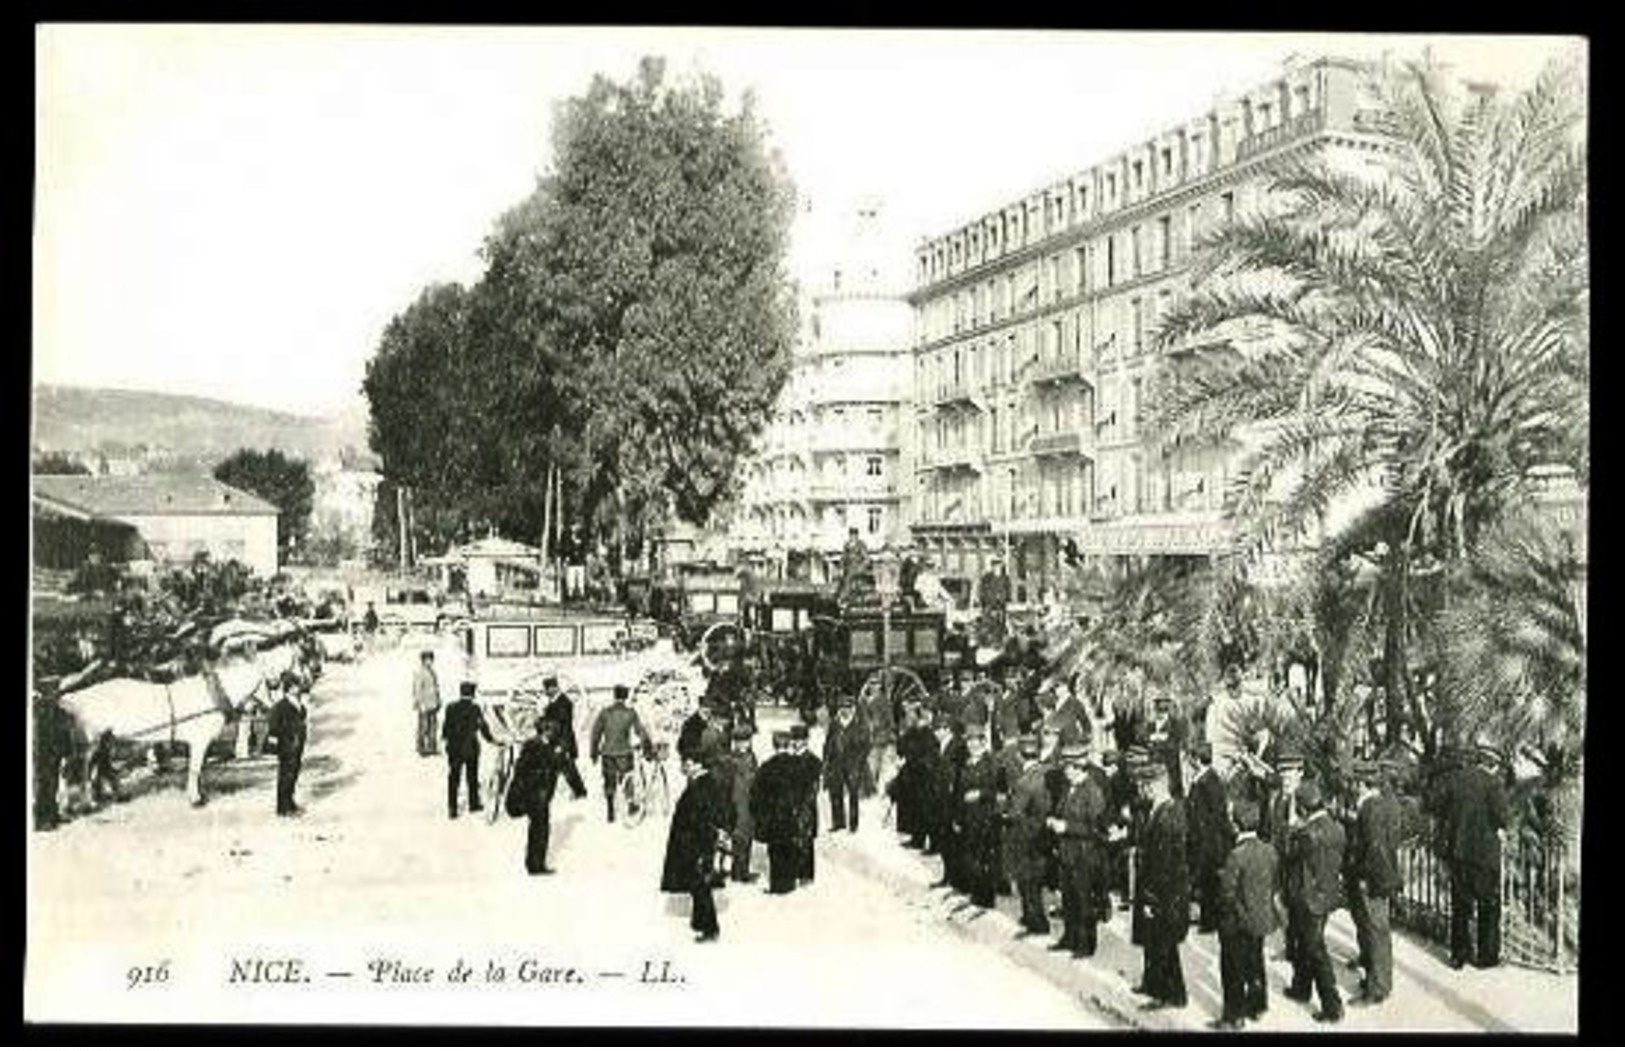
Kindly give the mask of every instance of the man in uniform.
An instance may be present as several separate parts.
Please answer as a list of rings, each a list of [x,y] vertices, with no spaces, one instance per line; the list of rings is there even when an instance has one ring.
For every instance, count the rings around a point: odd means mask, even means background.
[[[905,717],[905,728],[898,739],[897,750],[902,763],[892,784],[892,795],[896,804],[896,832],[907,837],[904,846],[910,849],[924,850],[929,832],[930,797],[933,790],[940,747],[931,727],[931,715],[921,706],[910,706]]]
[[[1234,805],[1234,823],[1237,830],[1237,838],[1219,874],[1218,926],[1223,1007],[1215,1028],[1233,1030],[1242,1028],[1244,1020],[1261,1018],[1269,1003],[1264,961],[1264,940],[1277,926],[1275,899],[1278,876],[1278,858],[1274,848],[1257,836],[1261,810],[1256,802],[1245,798]]]
[[[822,763],[820,757],[809,751],[809,727],[799,723],[791,727],[791,753],[797,769],[796,815],[797,880],[811,884],[815,879],[815,840],[818,833],[818,798],[822,775]]]
[[[1095,887],[1103,844],[1100,839],[1101,823],[1106,803],[1100,787],[1087,773],[1088,746],[1080,741],[1063,746],[1060,757],[1067,787],[1048,824],[1058,841],[1063,927],[1062,937],[1051,949],[1070,951],[1075,958],[1091,956],[1095,953],[1097,923],[1106,917],[1098,912],[1098,898]]]
[[[1294,793],[1298,811],[1305,817],[1291,835],[1285,863],[1295,876],[1287,900],[1289,914],[1295,913],[1301,939],[1297,958],[1293,960],[1292,980],[1284,995],[1307,1003],[1313,986],[1321,1006],[1314,1016],[1317,1021],[1335,1023],[1343,1017],[1343,1007],[1325,942],[1325,922],[1338,903],[1346,841],[1342,825],[1328,814],[1319,784],[1313,780],[1300,783]]]
[[[730,831],[731,845],[731,867],[730,876],[735,882],[752,883],[758,878],[751,870],[754,829],[750,807],[750,797],[758,765],[752,746],[752,731],[747,727],[735,727],[732,737],[732,748],[725,765],[719,765],[716,771],[727,786],[735,820]]]
[[[714,898],[713,868],[719,844],[726,842],[726,831],[733,823],[732,808],[727,789],[704,761],[696,758],[683,761],[683,772],[689,780],[673,811],[663,866],[661,889],[668,893],[687,893],[692,899],[690,926],[696,933],[696,942],[709,942],[718,939],[720,931]]]
[[[843,547],[841,559],[841,576],[839,586],[839,600],[843,602],[852,601],[861,589],[865,578],[870,573],[870,561],[868,551],[856,527],[849,527],[847,539]]]
[[[999,777],[995,762],[988,748],[988,733],[985,726],[973,724],[966,729],[967,758],[960,786],[958,821],[962,866],[960,870],[961,883],[957,887],[979,908],[994,907],[999,879],[999,818],[997,803]]]
[[[836,715],[825,737],[823,753],[823,772],[831,806],[831,831],[858,830],[860,817],[859,801],[869,759],[869,740],[865,725],[857,718],[855,698],[843,694],[838,703]]]
[[[1172,796],[1167,766],[1155,757],[1139,766],[1137,779],[1150,807],[1139,840],[1135,906],[1142,916],[1143,974],[1141,986],[1134,990],[1150,997],[1144,1009],[1185,1006],[1188,998],[1178,950],[1189,927],[1190,880],[1187,859],[1187,828],[1183,800]]]
[[[1355,924],[1360,953],[1359,963],[1365,970],[1361,995],[1350,1002],[1357,1005],[1373,1005],[1382,1003],[1392,991],[1393,969],[1390,900],[1402,887],[1398,864],[1398,845],[1403,833],[1403,816],[1399,802],[1388,789],[1387,771],[1376,761],[1364,760],[1355,764],[1354,775],[1359,791],[1355,804],[1354,834],[1351,846],[1353,878],[1349,906]]]
[[[983,616],[994,641],[1002,641],[1005,635],[1006,623],[1006,611],[1011,595],[1010,581],[1004,571],[1002,558],[994,557],[987,572],[981,578],[978,589],[978,597]]]
[[[969,754],[964,735],[964,725],[944,714],[938,716],[948,720],[947,730],[938,732],[941,753],[937,768],[937,783],[933,796],[935,803],[931,844],[943,858],[943,878],[934,885],[958,887],[962,882],[963,853],[959,813],[962,803],[964,773]]]
[[[443,731],[448,761],[447,792],[448,817],[455,820],[458,816],[459,779],[466,780],[470,813],[483,810],[479,789],[480,738],[495,743],[485,716],[475,700],[477,685],[472,682],[462,682],[460,686],[459,698],[446,708]]]
[[[1183,796],[1185,791],[1183,764],[1185,751],[1189,743],[1190,730],[1188,720],[1171,696],[1164,693],[1156,697],[1153,707],[1153,717],[1149,730],[1149,745],[1154,755],[1160,758],[1169,770],[1171,791],[1177,796]]]
[[[558,731],[557,738],[567,760],[562,770],[562,774],[576,799],[586,796],[586,787],[576,766],[579,755],[579,749],[574,720],[574,702],[569,693],[561,690],[556,675],[546,675],[543,681],[543,690],[546,702],[541,718],[553,723]]]
[[[286,672],[281,679],[280,696],[269,711],[267,736],[275,740],[278,763],[276,794],[276,812],[279,816],[296,817],[304,812],[295,802],[294,795],[307,737],[308,716],[305,696],[295,676]]]
[[[1199,741],[1192,750],[1191,754],[1198,772],[1191,782],[1187,795],[1190,836],[1189,851],[1195,894],[1200,907],[1199,932],[1210,933],[1216,930],[1218,914],[1218,876],[1234,842],[1235,834],[1228,812],[1228,792],[1224,781],[1212,764],[1211,745]]]
[[[1501,842],[1507,822],[1507,809],[1501,782],[1495,772],[1501,759],[1494,750],[1481,746],[1475,753],[1476,763],[1466,763],[1444,776],[1433,800],[1451,880],[1451,965],[1458,969],[1470,962],[1481,969],[1497,966],[1500,961],[1500,912]]]
[[[796,889],[799,866],[796,832],[800,767],[790,750],[789,731],[774,731],[772,735],[774,754],[761,764],[751,787],[749,807],[756,834],[768,847],[768,894],[788,894]]]
[[[547,863],[550,834],[550,807],[559,777],[570,763],[556,723],[546,719],[537,719],[533,737],[525,742],[515,768],[509,791],[511,801],[504,802],[510,816],[524,816],[528,818],[525,859],[526,871],[532,875],[547,875],[554,871]]]
[[[1008,836],[1008,874],[1015,884],[1021,907],[1022,931],[1017,936],[1048,934],[1050,927],[1043,900],[1045,820],[1050,816],[1050,801],[1045,782],[1045,770],[1039,761],[1040,742],[1035,735],[1021,735],[1018,742],[1023,768],[1011,787],[1006,831]]]
[[[652,752],[652,741],[636,710],[629,705],[630,690],[624,683],[613,686],[611,703],[596,714],[589,735],[589,761],[601,764],[607,819],[612,824],[615,820],[615,797],[617,787],[628,772],[633,769],[635,760],[633,737],[637,738],[637,746],[647,753]]]
[[[441,702],[440,688],[434,668],[434,653],[426,649],[420,653],[420,664],[414,673],[412,688],[413,703],[417,716],[417,749],[420,756],[434,755],[437,750],[438,738],[436,728]]]

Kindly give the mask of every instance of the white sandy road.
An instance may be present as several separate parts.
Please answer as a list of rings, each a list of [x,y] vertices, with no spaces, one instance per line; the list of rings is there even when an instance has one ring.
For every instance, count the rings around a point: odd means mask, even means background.
[[[203,1021],[415,1023],[1074,1028],[1105,1025],[1082,1000],[998,953],[950,931],[933,912],[844,867],[822,863],[816,884],[782,900],[733,884],[718,896],[724,937],[715,945],[693,944],[684,902],[657,891],[666,824],[653,820],[633,832],[605,824],[595,773],[582,764],[592,795],[556,804],[552,877],[532,878],[522,872],[523,824],[444,817],[444,760],[416,756],[407,687],[413,653],[405,649],[350,667],[330,665],[312,700],[312,737],[299,795],[308,813],[296,821],[274,817],[271,762],[208,768],[204,782],[216,789],[208,807],[193,811],[179,790],[166,787],[48,834],[30,833],[25,1015],[35,1021]],[[253,973],[285,981],[245,982]]]

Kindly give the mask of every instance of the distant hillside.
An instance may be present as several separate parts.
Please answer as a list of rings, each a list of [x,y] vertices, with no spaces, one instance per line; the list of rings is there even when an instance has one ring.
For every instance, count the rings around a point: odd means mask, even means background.
[[[288,454],[315,460],[336,456],[347,445],[362,453],[366,450],[366,406],[351,407],[331,418],[308,417],[199,397],[143,391],[41,385],[34,387],[34,444],[43,450],[112,451],[143,446],[165,450],[178,459],[213,464],[241,447],[279,449]]]

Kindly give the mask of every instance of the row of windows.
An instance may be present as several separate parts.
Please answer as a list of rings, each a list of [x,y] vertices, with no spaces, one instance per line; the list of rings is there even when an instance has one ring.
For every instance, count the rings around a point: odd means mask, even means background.
[[[920,520],[935,522],[958,521],[970,522],[992,517],[1020,518],[1163,513],[1221,510],[1228,475],[1223,465],[1204,467],[1181,467],[1166,462],[1147,469],[1141,454],[1136,453],[1105,467],[1097,481],[1094,465],[1087,460],[1072,468],[1038,472],[1025,477],[1015,469],[991,472],[968,483],[928,481],[920,496]]]
[[[849,527],[858,526],[873,536],[884,531],[886,522],[885,509],[876,505],[860,508],[842,508],[832,509],[822,517],[821,528],[827,533],[834,535],[844,534]],[[804,532],[811,523],[797,512],[771,512],[758,509],[755,513],[757,528],[766,530],[775,537],[784,537]]]
[[[986,217],[925,247],[916,258],[919,283],[927,284],[1033,243],[1210,173],[1236,161],[1244,143],[1321,107],[1320,93],[1307,77],[1296,74],[1249,95],[1239,102],[1158,137],[1120,157]],[[1349,75],[1347,70],[1327,70],[1335,76]]]
[[[1195,202],[1178,213],[1172,212],[1032,263],[1014,272],[991,277],[959,292],[927,302],[921,309],[920,341],[926,343],[1014,318],[1069,298],[1099,292],[1185,265],[1195,242],[1217,226],[1234,221],[1239,201],[1235,191],[1226,191],[1210,202]]]

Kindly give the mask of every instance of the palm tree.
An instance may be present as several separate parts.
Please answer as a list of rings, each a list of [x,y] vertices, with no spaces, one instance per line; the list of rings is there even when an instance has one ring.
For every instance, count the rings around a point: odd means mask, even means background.
[[[1197,289],[1164,317],[1155,336],[1158,346],[1217,344],[1225,349],[1189,355],[1165,373],[1152,401],[1151,428],[1169,443],[1215,446],[1240,440],[1246,451],[1226,508],[1250,552],[1294,543],[1336,507],[1360,500],[1368,506],[1352,525],[1327,538],[1379,561],[1387,691],[1395,704],[1411,693],[1408,659],[1417,629],[1408,614],[1416,584],[1467,558],[1487,526],[1528,498],[1526,475],[1535,466],[1559,462],[1588,478],[1588,271],[1581,87],[1574,62],[1555,62],[1518,97],[1454,84],[1426,59],[1377,71],[1372,86],[1387,117],[1379,133],[1389,157],[1382,178],[1339,171],[1323,160],[1285,165],[1272,176],[1273,211],[1244,216],[1200,243]],[[1226,337],[1240,329],[1250,336],[1240,347]]]

